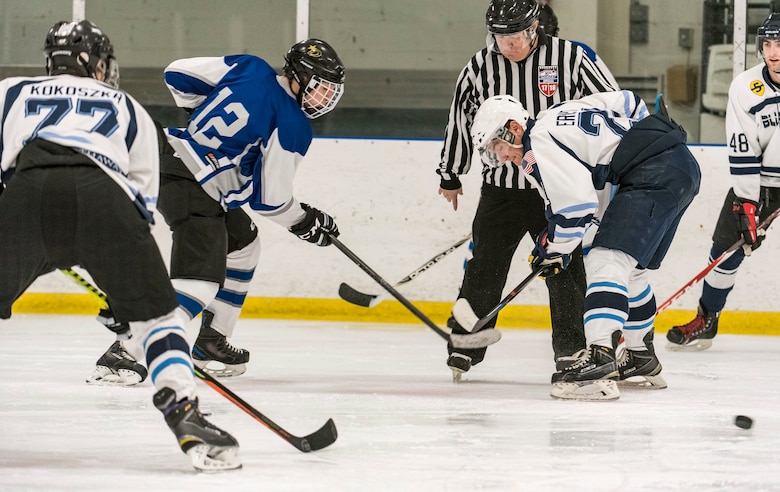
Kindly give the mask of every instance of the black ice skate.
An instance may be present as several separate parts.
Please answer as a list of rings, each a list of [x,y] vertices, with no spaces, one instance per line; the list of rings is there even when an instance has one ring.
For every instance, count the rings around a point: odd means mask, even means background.
[[[241,375],[246,371],[246,364],[249,360],[250,352],[244,349],[238,349],[231,345],[225,336],[210,327],[214,314],[204,310],[202,316],[202,325],[198,337],[193,345],[192,354],[193,362],[197,367],[215,377],[229,377]],[[214,361],[220,364],[209,364]]]
[[[653,389],[662,389],[667,387],[666,382],[660,374],[662,370],[662,366],[655,353],[653,342],[654,334],[652,330],[645,335],[643,340],[646,350],[636,350],[628,349],[619,354],[618,359],[618,368],[620,375],[619,382],[620,386],[629,386]]]
[[[89,384],[93,384],[117,386],[130,386],[135,385],[145,380],[148,374],[147,369],[128,353],[123,346],[121,341],[116,340],[109,348],[98,360],[93,374],[88,377],[86,381]]]
[[[551,396],[562,399],[593,400],[611,400],[619,398],[620,394],[615,381],[620,378],[616,358],[616,352],[614,348],[597,345],[591,345],[586,349],[580,352],[578,359],[569,366],[553,374]],[[620,332],[615,332],[614,342],[616,345],[620,337]]]
[[[242,466],[238,453],[239,446],[235,438],[206,420],[199,410],[197,399],[193,400],[183,399],[177,402],[174,391],[167,387],[160,390],[154,395],[153,400],[155,407],[161,410],[169,427],[175,435],[183,452],[190,457],[195,468],[202,471],[215,471],[236,469]]]
[[[667,333],[667,349],[674,351],[701,351],[710,348],[712,344],[712,339],[717,335],[718,321],[720,312],[708,313],[699,305],[696,317],[691,321],[686,324],[672,327]]]
[[[454,352],[447,358],[447,366],[452,370],[453,381],[460,381],[462,374],[468,371],[471,367],[471,357],[458,353]]]

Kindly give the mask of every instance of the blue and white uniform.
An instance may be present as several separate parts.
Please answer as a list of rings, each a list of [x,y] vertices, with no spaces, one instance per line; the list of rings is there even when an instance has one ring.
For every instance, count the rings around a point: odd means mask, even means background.
[[[682,215],[698,191],[700,179],[698,164],[685,146],[685,132],[670,120],[649,115],[644,102],[629,91],[596,94],[557,105],[541,113],[536,121],[531,119],[523,139],[526,151],[523,162],[524,171],[545,200],[549,234],[548,253],[570,254],[582,241],[586,253],[585,264],[588,285],[585,303],[585,333],[589,344],[610,346],[612,332],[625,329],[627,348],[644,349],[643,336],[653,328],[655,301],[645,270],[658,268],[670,244]]]
[[[75,150],[85,155],[118,184],[150,222],[156,205],[159,183],[158,166],[159,160],[156,143],[156,132],[153,122],[141,105],[125,92],[111,87],[94,79],[68,75],[25,77],[11,77],[0,82],[0,99],[3,109],[0,173],[0,183],[6,180],[2,177],[12,173],[19,153],[30,140],[38,138]]]
[[[13,303],[37,276],[59,268],[81,265],[105,293],[117,321],[130,323],[133,336],[125,345],[136,359],[145,359],[152,381],[157,389],[172,388],[179,398],[195,397],[195,390],[188,344],[183,327],[185,320],[178,315],[176,297],[158,247],[149,227],[157,204],[159,184],[159,152],[157,133],[153,120],[141,105],[128,94],[92,78],[64,75],[28,78],[14,77],[0,81],[0,106],[3,110],[0,126],[0,184],[6,187],[0,199],[0,319],[9,317]]]
[[[298,164],[309,148],[313,135],[312,127],[286,83],[267,62],[253,55],[233,55],[222,57],[203,57],[184,59],[173,62],[165,70],[165,81],[177,105],[193,110],[187,129],[168,128],[169,142],[205,191],[226,209],[237,208],[245,204],[256,212],[285,227],[289,227],[301,220],[305,214],[293,194],[293,181]]]

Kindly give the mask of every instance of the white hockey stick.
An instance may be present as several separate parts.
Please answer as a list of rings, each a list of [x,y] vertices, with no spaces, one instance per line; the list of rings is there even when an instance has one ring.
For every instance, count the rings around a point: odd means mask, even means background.
[[[501,337],[501,333],[495,329],[490,329],[484,330],[479,333],[463,334],[449,334],[440,328],[415,306],[403,296],[377,273],[333,235],[330,235],[330,239],[333,245],[343,253],[366,273],[385,289],[419,319],[437,334],[445,340],[451,343],[453,347],[460,348],[482,348],[497,342]]]
[[[464,298],[459,298],[454,305],[452,311],[453,317],[462,327],[470,332],[475,333],[482,329],[488,323],[507,305],[535,278],[548,268],[548,265],[536,267],[532,272],[489,312],[484,317],[480,318],[476,315],[468,300]]]
[[[339,289],[339,296],[346,301],[359,306],[370,308],[374,307],[392,296],[387,291],[381,294],[369,294],[358,291],[345,283],[341,283]],[[413,280],[418,276],[433,266],[455,250],[460,246],[468,241],[472,238],[472,233],[470,233],[445,250],[439,253],[392,286],[396,288]]]

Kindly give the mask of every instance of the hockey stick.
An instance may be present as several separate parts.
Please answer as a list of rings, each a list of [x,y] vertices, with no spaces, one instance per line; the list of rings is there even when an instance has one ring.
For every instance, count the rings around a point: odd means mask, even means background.
[[[737,250],[745,244],[744,238],[741,238],[711,262],[700,272],[690,280],[663,303],[658,306],[656,312],[656,316],[684,294],[694,285],[704,278],[707,274],[733,254]],[[765,230],[780,214],[780,208],[765,218],[757,227],[758,230]]]
[[[294,436],[247,403],[210,375],[200,370],[197,366],[193,366],[193,373],[206,384],[278,435],[303,452],[315,451],[326,447],[335,442],[338,436],[334,421],[330,419],[319,429],[313,433],[303,437]],[[74,280],[107,308],[106,294],[94,286],[85,278],[71,269],[63,269],[62,272]]]
[[[662,93],[660,93],[656,96],[655,103],[655,113],[665,117],[670,118],[668,111],[668,107],[667,107]]]
[[[358,291],[345,283],[341,283],[338,292],[340,297],[346,301],[359,306],[370,308],[375,306],[391,296],[389,292],[374,295],[365,293]],[[396,288],[413,280],[419,275],[433,266],[473,237],[471,232],[447,249],[439,253],[408,275],[393,285]]]
[[[334,236],[330,235],[331,242],[343,253],[373,279],[389,292],[394,297],[400,302],[419,319],[441,337],[451,343],[454,347],[461,348],[482,348],[497,342],[501,337],[501,333],[497,330],[485,330],[479,333],[475,333],[466,335],[448,334],[434,323],[424,314],[365,263]]]
[[[302,452],[318,451],[334,443],[338,436],[337,430],[333,419],[329,419],[321,428],[310,434],[302,437],[292,435],[269,418],[254,408],[209,374],[200,370],[197,366],[193,366],[193,373],[209,386],[276,434]]]
[[[478,332],[488,323],[507,305],[536,277],[549,267],[546,266],[538,266],[489,312],[484,317],[480,318],[474,312],[469,302],[466,298],[459,298],[453,307],[452,314],[456,321],[465,329],[473,333]]]
[[[101,309],[108,309],[108,302],[105,294],[96,287],[92,285],[89,281],[74,270],[70,268],[66,269],[61,269],[60,271],[69,277],[86,290],[99,302]]]

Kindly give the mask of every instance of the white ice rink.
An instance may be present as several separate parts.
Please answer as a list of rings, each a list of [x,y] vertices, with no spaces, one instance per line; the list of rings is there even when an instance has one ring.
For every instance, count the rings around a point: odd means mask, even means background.
[[[750,491],[780,490],[780,338],[720,335],[709,352],[674,354],[657,343],[668,390],[625,390],[617,402],[572,402],[552,400],[548,395],[552,364],[549,331],[505,330],[503,340],[489,349],[487,360],[474,368],[456,385],[444,363],[447,354],[443,341],[426,327],[241,319],[232,342],[253,352],[248,372],[239,378],[222,380],[231,390],[293,434],[306,435],[333,417],[340,436],[330,448],[307,454],[301,453],[205,385],[199,384],[202,410],[212,413],[210,420],[238,437],[244,469],[216,474],[195,473],[151,402],[153,390],[148,381],[134,388],[95,387],[83,383],[94,363],[112,341],[112,336],[89,317],[15,315],[10,321],[0,321],[0,491],[205,491],[209,492],[280,491]],[[732,424],[736,414],[750,415],[756,424],[749,431]],[[192,340],[198,328],[188,327]]]

